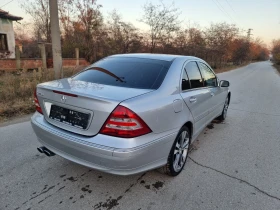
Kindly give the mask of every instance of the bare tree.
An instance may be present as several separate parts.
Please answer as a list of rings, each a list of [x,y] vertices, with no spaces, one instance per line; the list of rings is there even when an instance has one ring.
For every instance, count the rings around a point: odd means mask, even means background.
[[[234,64],[239,65],[249,60],[250,52],[249,43],[246,37],[236,37],[232,42],[228,51],[231,52],[231,59]]]
[[[72,24],[73,21],[75,17],[76,8],[75,7],[74,0],[60,0],[58,3],[59,12],[60,20],[60,24],[62,33],[65,37],[66,38],[73,32],[72,29],[73,29]]]
[[[15,39],[20,40],[27,40],[27,39],[32,37],[31,34],[32,36],[32,31],[31,24],[27,22],[20,22],[22,23],[17,23],[15,26],[14,24]]]
[[[97,60],[98,57],[99,41],[100,34],[102,34],[103,18],[102,13],[101,15],[100,9],[101,5],[97,4],[95,0],[77,0],[76,3],[77,14],[78,14],[77,18],[77,22],[83,30],[83,34],[80,38],[83,43],[84,50],[86,51],[86,56],[89,61]]]
[[[49,4],[49,0],[25,0],[21,5],[24,10],[33,18],[33,23],[34,33],[36,34],[38,42],[39,41],[44,41],[51,42],[51,34],[50,23]]]
[[[137,29],[130,23],[123,21],[123,20],[120,14],[118,14],[116,10],[114,10],[109,14],[109,19],[107,23],[108,27],[109,39],[110,46],[112,50],[112,53],[127,53],[132,51],[136,52],[138,47],[139,48],[141,44],[140,43],[141,36],[139,36],[139,33]]]
[[[150,30],[142,31],[122,18],[120,14],[114,11],[108,16],[107,20],[104,19],[100,9],[101,7],[96,0],[59,0],[59,10],[63,56],[68,57],[73,56],[76,47],[80,49],[80,56],[85,57],[88,61],[92,62],[111,54],[140,52],[163,53],[170,53],[196,56],[206,60],[214,67],[219,67],[232,63],[239,64],[251,60],[262,60],[267,58],[268,54],[267,48],[258,39],[250,39],[250,45],[248,40],[245,36],[241,36],[239,28],[234,25],[223,23],[212,24],[207,29],[201,29],[197,24],[192,25],[185,23],[186,28],[183,28],[179,19],[180,10],[172,4],[167,6],[161,1],[157,4],[149,2],[144,5],[143,12],[140,22],[146,23]],[[27,57],[36,55],[36,51],[31,49],[36,48],[37,41],[46,41],[50,42],[50,23],[48,3],[49,0],[26,0],[22,5],[26,12],[33,17],[33,22],[31,25],[35,32],[31,37],[27,38],[20,28],[15,35],[24,41],[23,49],[28,49],[24,52]],[[275,41],[272,52],[275,58],[278,59],[280,48],[279,41]]]
[[[239,30],[235,25],[233,25],[225,23],[220,23],[216,24],[211,24],[211,26],[204,31],[205,36],[205,40],[208,48],[215,51],[215,66],[219,66],[220,67],[230,59],[230,51],[228,50],[231,43],[238,34]]]
[[[162,41],[160,42],[165,41],[169,43],[171,39],[172,33],[178,31],[180,27],[179,26],[180,22],[178,18],[179,14],[178,9],[174,7],[174,3],[170,6],[168,6],[164,5],[162,1],[161,4],[157,5],[153,4],[150,2],[146,4],[145,4],[143,10],[144,8],[144,13],[140,21],[148,25],[149,27],[150,48],[150,52],[153,53],[157,45],[157,42]]]
[[[272,43],[272,51],[271,51],[273,56],[273,60],[278,64],[280,64],[280,39],[276,40],[273,40]]]
[[[19,55],[23,58],[34,58],[39,56],[40,55],[38,45],[38,41],[37,39],[36,41],[34,36],[32,36],[33,32],[33,29],[30,23],[26,22],[20,22],[22,23],[17,23],[14,27],[15,32],[15,36],[16,44],[22,47],[20,47],[21,54]]]

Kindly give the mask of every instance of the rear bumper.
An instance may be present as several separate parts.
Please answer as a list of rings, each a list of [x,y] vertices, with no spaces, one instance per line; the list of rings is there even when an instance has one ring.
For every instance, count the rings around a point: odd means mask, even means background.
[[[148,134],[152,140],[148,143],[143,144],[136,147],[128,148],[116,148],[93,143],[95,138],[101,138],[105,142],[111,137],[99,134],[93,137],[86,137],[69,132],[56,127],[48,123],[41,114],[35,113],[31,119],[32,126],[40,142],[49,149],[58,155],[76,163],[105,172],[120,175],[129,175],[138,173],[156,168],[166,164],[168,155],[174,140],[176,138],[177,132],[173,130],[172,132],[165,134],[159,138],[158,135]]]

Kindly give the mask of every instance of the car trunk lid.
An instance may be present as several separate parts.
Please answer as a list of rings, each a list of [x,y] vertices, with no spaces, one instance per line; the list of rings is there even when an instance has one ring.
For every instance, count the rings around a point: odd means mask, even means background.
[[[121,87],[105,85],[87,82],[67,78],[65,79],[57,80],[40,84],[37,87],[37,96],[46,120],[52,124],[63,129],[76,133],[88,136],[92,136],[97,134],[110,114],[117,106],[121,102],[127,99],[131,98],[153,91],[150,89],[141,89]],[[71,118],[68,119],[68,113],[71,113]],[[66,114],[66,119],[64,120]]]

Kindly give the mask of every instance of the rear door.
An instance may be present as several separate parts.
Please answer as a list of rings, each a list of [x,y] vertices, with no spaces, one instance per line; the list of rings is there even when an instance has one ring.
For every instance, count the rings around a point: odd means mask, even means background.
[[[185,102],[189,108],[193,116],[194,120],[194,135],[200,132],[206,125],[208,120],[207,119],[209,112],[209,101],[211,98],[210,90],[206,87],[204,87],[204,83],[200,72],[197,63],[194,61],[189,61],[184,67],[182,72],[181,81],[181,95]]]
[[[217,78],[212,69],[206,64],[202,62],[199,62],[199,64],[200,70],[204,81],[204,85],[206,88],[207,86],[210,92],[211,96],[211,98],[209,104],[209,116],[211,119],[209,120],[211,120],[216,117],[220,114],[225,101],[224,98],[222,89],[218,86],[218,83]]]

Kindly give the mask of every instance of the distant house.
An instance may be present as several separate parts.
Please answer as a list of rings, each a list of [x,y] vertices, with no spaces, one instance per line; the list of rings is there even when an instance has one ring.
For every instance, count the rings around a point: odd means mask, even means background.
[[[0,58],[15,58],[15,41],[13,25],[13,21],[23,20],[22,19],[21,17],[14,16],[5,11],[0,9]]]

